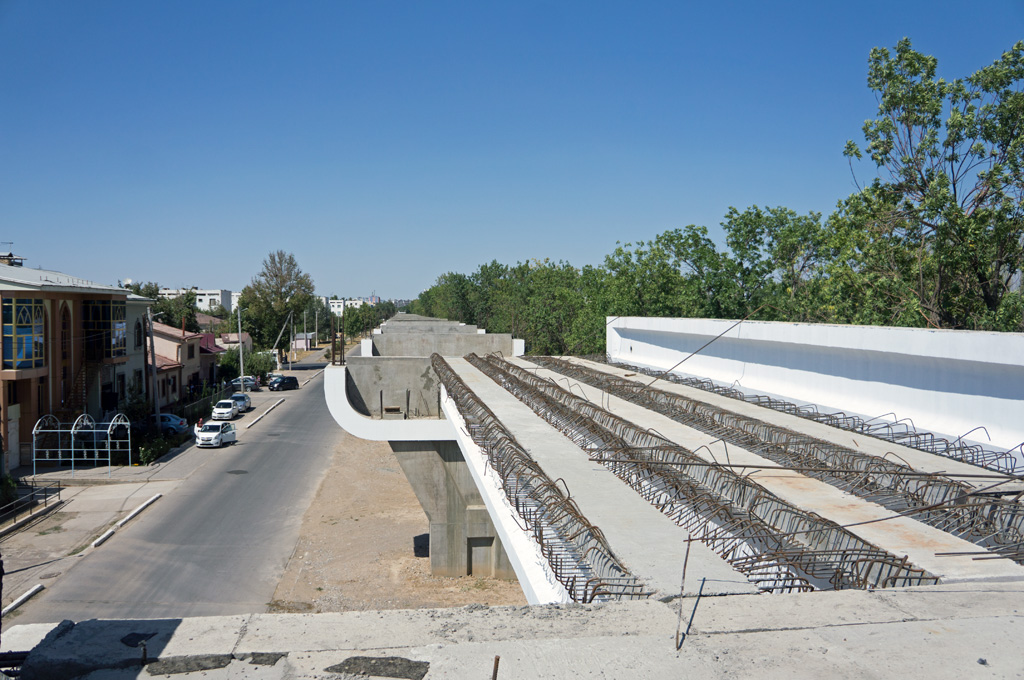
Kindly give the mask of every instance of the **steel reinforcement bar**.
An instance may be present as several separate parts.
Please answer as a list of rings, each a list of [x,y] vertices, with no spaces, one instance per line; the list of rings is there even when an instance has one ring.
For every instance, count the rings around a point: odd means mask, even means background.
[[[530,357],[531,362],[651,410],[728,443],[733,444],[845,491],[916,519],[1020,563],[1024,563],[1024,507],[1017,500],[976,493],[971,486],[941,474],[922,474],[905,464],[871,455],[676,394],[561,359],[550,357]]]
[[[785,502],[750,479],[722,465],[713,464],[653,432],[641,428],[517,366],[494,356],[483,359],[473,354],[466,358],[593,457],[599,460],[656,507],[747,576],[757,587],[772,592],[936,584],[935,576],[863,540],[833,522]]]
[[[993,451],[976,444],[969,444],[961,437],[952,441],[929,432],[919,431],[907,420],[888,422],[877,419],[865,420],[855,415],[849,415],[840,411],[830,412],[820,412],[815,405],[800,406],[774,397],[745,393],[736,389],[720,385],[708,379],[688,377],[624,363],[611,361],[606,356],[592,355],[586,359],[604,363],[638,373],[750,403],[843,429],[949,458],[1006,474],[1014,474],[1019,466],[1012,451],[1020,449],[1024,453],[1024,443],[1009,451]]]
[[[566,589],[573,601],[584,603],[617,599],[645,599],[651,594],[614,556],[599,528],[590,523],[554,480],[550,479],[491,411],[458,376],[441,356],[435,353],[431,358],[432,366],[464,419],[474,442],[484,451],[489,465],[499,477],[504,493],[522,522],[521,528],[535,539],[557,579]]]

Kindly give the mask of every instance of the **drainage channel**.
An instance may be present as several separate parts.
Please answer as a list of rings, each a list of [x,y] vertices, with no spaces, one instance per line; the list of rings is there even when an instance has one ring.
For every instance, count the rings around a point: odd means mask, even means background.
[[[549,478],[488,407],[458,376],[439,354],[431,356],[432,366],[466,423],[470,436],[486,455],[488,463],[501,480],[504,493],[521,521],[520,528],[533,537],[556,577],[574,601],[584,603],[623,599],[644,599],[650,596],[640,581],[617,561],[599,528],[590,523],[571,499],[567,497],[555,481]]]
[[[1013,498],[999,497],[998,484],[988,493],[979,493],[971,486],[941,474],[920,473],[908,465],[874,456],[771,424],[702,402],[554,357],[530,357],[536,364],[668,417],[691,428],[733,444],[866,500],[876,503],[987,549],[996,555],[1024,564],[1024,506]]]
[[[697,539],[712,549],[761,589],[772,593],[822,589],[877,588],[938,583],[938,577],[864,540],[831,521],[786,502],[751,480],[722,465],[711,464],[687,449],[619,417],[515,365],[494,356],[484,359],[472,354],[465,358],[584,450],[591,457],[602,461],[611,471]]]

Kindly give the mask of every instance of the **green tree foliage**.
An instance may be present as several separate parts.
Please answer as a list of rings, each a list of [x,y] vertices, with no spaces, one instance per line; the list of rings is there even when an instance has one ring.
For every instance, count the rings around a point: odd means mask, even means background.
[[[152,306],[155,321],[177,328],[184,327],[187,331],[197,333],[202,331],[197,320],[196,297],[195,291],[189,290],[184,294],[172,299],[163,299],[159,297],[160,286],[155,282],[135,282],[128,286],[129,290],[138,295],[155,300]]]
[[[246,352],[242,358],[246,375],[259,376],[265,382],[266,375],[276,369],[276,361],[271,353],[265,352]],[[219,364],[219,373],[221,378],[231,381],[240,375],[239,352],[237,348],[231,348],[221,354]]]
[[[915,255],[913,296],[928,324],[940,327],[1009,330],[1022,329],[1020,275],[1024,260],[1024,91],[1024,42],[1019,42],[992,64],[967,77],[948,81],[936,77],[937,60],[913,50],[909,38],[899,41],[893,53],[883,47],[871,50],[868,83],[879,101],[877,116],[863,127],[868,153],[880,172],[870,186],[872,211],[861,225]],[[851,140],[844,151],[849,158],[861,158],[862,152]],[[907,300],[899,300],[902,308],[912,304]]]
[[[350,340],[369,333],[383,322],[395,315],[396,308],[393,302],[383,301],[374,305],[366,304],[355,307],[345,307],[344,324],[346,337]]]
[[[310,304],[314,295],[314,285],[310,276],[302,271],[292,254],[279,250],[269,254],[263,262],[263,268],[241,292],[238,305],[242,308],[242,328],[252,336],[255,348],[272,348],[280,330],[290,315],[301,325],[302,313]],[[233,316],[237,328],[237,309]]]

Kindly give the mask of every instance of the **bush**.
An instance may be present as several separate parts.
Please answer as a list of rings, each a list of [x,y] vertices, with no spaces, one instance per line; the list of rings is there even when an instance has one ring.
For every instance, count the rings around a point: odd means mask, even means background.
[[[15,480],[11,477],[7,475],[3,475],[0,479],[0,505],[5,505],[12,502],[17,499],[17,486]]]

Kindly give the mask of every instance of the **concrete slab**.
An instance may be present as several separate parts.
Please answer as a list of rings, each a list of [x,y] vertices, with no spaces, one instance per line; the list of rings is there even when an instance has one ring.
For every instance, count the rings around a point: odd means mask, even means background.
[[[1024,579],[1024,568],[1009,560],[974,561],[969,555],[937,556],[938,553],[975,552],[982,550],[973,544],[912,519],[900,516],[878,505],[850,495],[824,483],[799,474],[780,470],[753,471],[750,476],[766,489],[797,506],[832,520],[868,542],[899,556],[907,555],[913,564],[929,571],[947,582],[993,579]],[[715,438],[681,424],[667,417],[608,394],[594,387],[573,381],[572,391],[645,429],[652,429],[710,462],[729,461],[734,464],[776,466],[773,462],[736,446],[725,446]],[[526,361],[514,359],[541,377],[555,379],[565,377]]]
[[[631,572],[655,590],[658,598],[679,595],[688,533],[643,499],[601,465],[591,462],[583,451],[551,427],[529,408],[463,359],[449,359],[449,364],[475,393],[500,417],[502,422],[551,478],[564,480],[573,499],[587,518],[601,529],[615,554]],[[695,542],[691,548],[686,592],[696,593],[701,578],[706,578],[705,594],[753,593],[757,588],[724,560],[705,546]]]
[[[354,656],[397,657],[429,665],[426,677],[489,677],[499,655],[499,678],[510,680],[541,678],[728,677],[791,678],[798,677],[859,678],[924,677],[935,678],[1020,678],[1024,655],[1018,643],[1024,621],[1018,608],[1024,600],[1024,586],[1018,583],[923,588],[685,599],[667,605],[652,600],[580,606],[511,607],[292,615],[275,614],[249,615],[240,627],[238,617],[153,621],[87,621],[67,629],[61,638],[45,642],[33,651],[31,672],[24,678],[74,678],[60,660],[95,663],[90,678],[162,678],[176,664],[172,677],[181,679],[274,678],[308,679],[340,676],[328,671]],[[136,661],[137,650],[121,642],[126,630],[157,632],[148,645],[159,664],[116,668]],[[677,647],[676,630],[690,631]],[[11,636],[28,634],[15,628]]]

